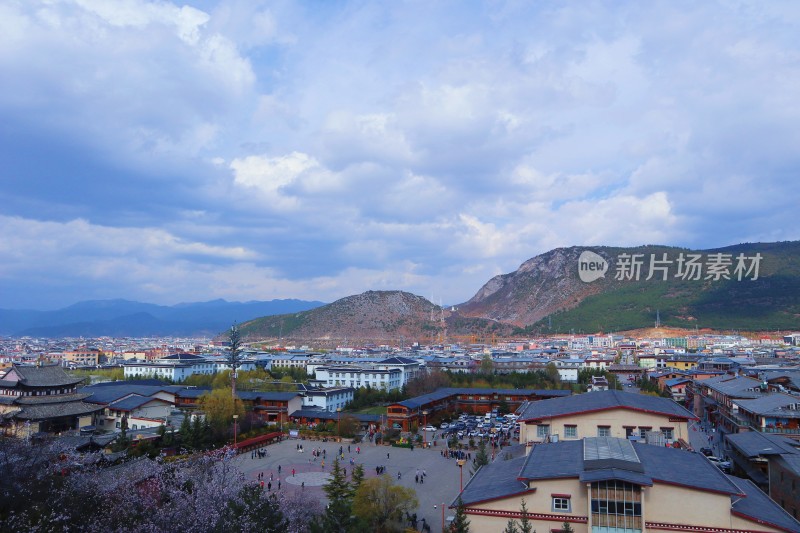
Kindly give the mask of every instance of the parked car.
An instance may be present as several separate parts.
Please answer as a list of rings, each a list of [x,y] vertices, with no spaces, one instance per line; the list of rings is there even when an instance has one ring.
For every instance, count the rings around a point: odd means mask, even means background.
[[[730,461],[726,461],[717,457],[713,456],[707,456],[707,459],[713,464],[725,472],[729,472],[731,465]]]
[[[437,427],[436,429],[433,425],[428,424],[424,429],[424,431],[429,431],[433,432],[437,431]]]
[[[713,451],[711,448],[707,447],[702,447],[700,450],[701,453],[706,456],[711,456],[713,455]]]

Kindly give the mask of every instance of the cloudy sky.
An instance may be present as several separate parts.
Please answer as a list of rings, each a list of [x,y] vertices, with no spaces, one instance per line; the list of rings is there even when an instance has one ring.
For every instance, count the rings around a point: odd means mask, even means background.
[[[703,248],[746,242],[800,239],[800,97],[800,5],[796,2],[469,2],[199,1],[186,4],[137,0],[0,0],[0,308],[52,309],[86,299],[124,298],[166,304],[222,298],[239,301],[296,298],[328,301],[371,289],[404,289],[448,304],[468,300],[492,275],[512,271],[527,259],[558,246],[664,244]]]

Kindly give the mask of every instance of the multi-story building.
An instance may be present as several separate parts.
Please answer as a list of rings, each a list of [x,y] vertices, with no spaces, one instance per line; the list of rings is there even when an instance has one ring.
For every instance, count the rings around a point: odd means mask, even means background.
[[[178,353],[163,357],[153,362],[132,362],[123,364],[125,379],[147,378],[151,377],[171,381],[175,383],[180,383],[193,374],[203,374],[212,375],[223,370],[231,369],[224,359],[215,359],[187,353]],[[252,360],[245,360],[240,363],[238,370],[243,371],[255,370],[256,366]]]
[[[480,468],[459,496],[474,531],[501,531],[511,519],[521,519],[521,507],[524,500],[532,528],[538,531],[561,531],[565,522],[577,533],[638,533],[646,531],[723,532],[727,533],[780,532],[799,532],[800,523],[773,502],[750,481],[725,475],[701,454],[667,447],[633,443],[624,439],[604,437],[588,437],[582,440],[564,441],[536,445],[528,456],[504,461],[496,461]]]
[[[395,368],[390,369],[364,368],[352,366],[331,367],[323,366],[316,369],[316,381],[327,387],[351,387],[355,388],[366,387],[387,390],[394,390],[402,387],[402,370]]]
[[[676,443],[688,447],[689,421],[697,419],[692,413],[669,399],[615,390],[602,391],[532,402],[520,411],[520,443],[532,443],[553,440],[575,440],[587,437],[613,437],[646,440],[651,432],[660,433],[662,439],[670,444]]]
[[[344,409],[347,404],[353,400],[354,396],[354,389],[350,387],[337,387],[339,388],[308,389],[303,392],[303,409],[315,407],[331,412],[335,412],[339,409]]]

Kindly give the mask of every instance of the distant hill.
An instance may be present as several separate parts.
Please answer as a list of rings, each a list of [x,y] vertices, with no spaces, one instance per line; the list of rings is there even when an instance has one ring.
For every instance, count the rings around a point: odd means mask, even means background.
[[[334,302],[308,311],[260,318],[241,324],[241,331],[247,339],[265,339],[340,340],[377,342],[381,341],[434,342],[441,340],[443,336],[494,333],[501,336],[512,333],[514,327],[479,318],[464,317],[435,305],[421,296],[401,291],[368,291],[361,294],[343,298]]]
[[[627,248],[603,247],[575,247],[555,249],[526,261],[516,271],[492,278],[467,302],[458,306],[459,313],[476,318],[487,318],[519,326],[518,332],[611,332],[653,326],[658,312],[662,325],[683,328],[739,329],[752,331],[800,329],[800,242],[743,244],[710,250],[697,250],[660,246],[647,246]],[[605,276],[590,282],[580,281],[578,270],[579,258],[584,251],[594,252],[609,264]],[[703,267],[700,281],[677,277],[679,254],[700,254]],[[643,262],[639,279],[616,279],[623,255],[641,254]],[[728,272],[731,279],[708,280],[707,264],[714,253],[732,260]],[[746,266],[751,266],[750,258],[761,253],[757,279],[753,280],[754,272],[738,281],[735,270],[738,254],[744,254]],[[661,280],[663,270],[655,270],[652,279],[648,280],[651,254],[655,259],[654,266],[666,267],[667,280]],[[664,253],[669,263],[660,264]]]
[[[19,336],[52,337],[82,336],[86,337],[107,336],[184,336],[201,335],[212,336],[229,327],[234,322],[244,322],[254,317],[302,311],[323,305],[323,302],[290,299],[269,301],[231,302],[220,300],[165,306],[118,299],[85,301],[62,309],[50,311],[14,310],[0,310],[0,334]]]

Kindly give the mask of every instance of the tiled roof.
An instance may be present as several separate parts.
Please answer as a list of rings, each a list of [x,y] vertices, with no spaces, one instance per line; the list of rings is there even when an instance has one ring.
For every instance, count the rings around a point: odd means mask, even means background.
[[[60,403],[30,406],[24,406],[20,412],[16,414],[15,418],[26,420],[43,420],[60,417],[84,415],[96,412],[102,409],[102,407],[84,402],[69,402],[67,403]]]
[[[744,493],[746,497],[737,499],[733,502],[732,507],[733,512],[758,522],[768,524],[787,532],[795,533],[800,532],[800,523],[779,506],[754,484],[748,480],[728,475],[729,480],[737,486],[740,492]]]
[[[697,381],[700,386],[707,386],[713,390],[717,391],[726,396],[737,398],[758,398],[764,394],[758,389],[760,381],[740,376],[733,377],[726,375]]]
[[[335,421],[340,417],[346,416],[355,418],[361,422],[379,422],[383,419],[381,415],[356,413],[343,413],[332,412],[320,409],[301,409],[293,412],[288,416],[296,418],[318,418],[322,420]]]
[[[729,434],[725,436],[725,440],[728,442],[743,455],[748,458],[771,455],[792,454],[800,456],[800,442],[782,435],[775,435],[762,433],[758,431],[748,431],[746,432]]]
[[[108,408],[125,411],[130,411],[148,403],[154,401],[168,403],[163,400],[147,396],[142,396],[134,394],[123,399],[113,402],[108,405]]]
[[[94,385],[85,387],[80,390],[91,394],[86,401],[101,404],[107,404],[133,394],[144,396],[152,396],[160,392],[164,392],[177,394],[187,388],[184,386],[173,386],[163,385],[159,386],[134,384],[130,385],[124,383],[116,386],[98,386]]]
[[[68,375],[63,368],[57,365],[37,366],[26,366],[13,364],[12,368],[20,377],[20,383],[29,387],[53,387],[75,385],[83,381],[83,378],[76,378]]]
[[[491,389],[469,388],[440,388],[433,392],[406,400],[397,403],[413,410],[429,403],[459,394],[486,395],[533,395],[549,397],[554,397],[567,396],[571,395],[571,391],[567,390],[548,390],[526,389]]]
[[[516,478],[526,458],[521,457],[510,460],[502,460],[493,462],[481,467],[465,486],[461,495],[462,503],[471,504],[494,499],[507,497],[523,493],[528,490],[525,483]],[[456,505],[455,501],[450,505]]]
[[[588,438],[583,440],[569,441],[536,445],[529,455],[519,474],[519,478],[531,480],[576,477],[588,482],[603,479],[620,479],[643,485],[651,485],[655,482],[664,482],[704,490],[733,494],[739,493],[737,488],[728,481],[723,473],[701,454],[665,447],[643,444],[631,444],[640,462],[616,460],[603,464],[592,465],[590,461],[584,461],[584,441],[599,439],[611,441],[625,439],[601,438]]]
[[[63,403],[73,401],[78,401],[86,399],[89,395],[84,393],[75,393],[75,394],[36,396],[22,396],[16,397],[16,404],[21,405],[32,405],[56,403]]]
[[[581,413],[619,408],[658,413],[674,417],[692,419],[696,418],[692,413],[670,399],[616,390],[606,390],[560,398],[548,399],[529,403],[521,413],[521,420],[531,420],[558,417]]]
[[[756,414],[768,414],[773,413],[778,409],[791,405],[800,404],[800,398],[795,397],[787,394],[773,392],[762,396],[758,398],[749,400],[735,400],[735,403],[747,411]],[[799,417],[800,411],[794,411]],[[783,413],[788,415],[790,413]]]

